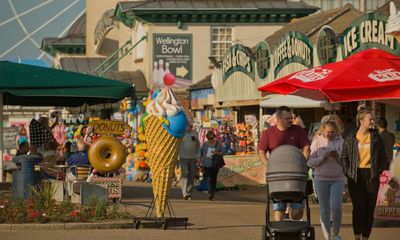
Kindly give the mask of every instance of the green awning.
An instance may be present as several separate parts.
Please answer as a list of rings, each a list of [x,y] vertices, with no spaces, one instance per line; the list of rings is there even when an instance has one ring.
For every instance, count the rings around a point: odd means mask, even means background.
[[[85,103],[91,105],[101,103],[109,103],[117,101],[134,94],[134,87],[130,84],[119,81],[73,72],[22,64],[14,63],[6,61],[0,61],[0,92],[3,93],[3,104],[8,105],[41,106],[79,106]]]

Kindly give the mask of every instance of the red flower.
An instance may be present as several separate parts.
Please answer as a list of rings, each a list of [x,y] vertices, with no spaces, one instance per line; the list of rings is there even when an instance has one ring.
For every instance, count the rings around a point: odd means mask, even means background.
[[[28,218],[32,219],[38,217],[40,214],[40,212],[36,210],[30,208],[26,210],[27,216]]]
[[[76,210],[72,210],[70,214],[73,218],[74,217],[78,216],[78,211]]]

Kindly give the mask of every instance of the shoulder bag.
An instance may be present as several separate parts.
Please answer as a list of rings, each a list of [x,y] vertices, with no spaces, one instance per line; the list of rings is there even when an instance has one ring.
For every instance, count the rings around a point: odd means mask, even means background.
[[[223,155],[217,154],[216,154],[212,155],[212,157],[213,167],[220,168],[224,166],[225,164],[224,158]],[[216,144],[216,148],[217,150],[217,145],[219,144],[218,140]]]

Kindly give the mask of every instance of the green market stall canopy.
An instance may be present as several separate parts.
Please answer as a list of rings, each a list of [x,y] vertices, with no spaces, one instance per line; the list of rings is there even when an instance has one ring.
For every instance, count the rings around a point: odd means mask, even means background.
[[[0,91],[3,95],[3,104],[8,105],[39,106],[79,106],[85,103],[90,105],[102,103],[109,103],[118,101],[125,97],[134,95],[134,86],[127,83],[89,75],[49,68],[40,67],[3,61],[0,61]]]

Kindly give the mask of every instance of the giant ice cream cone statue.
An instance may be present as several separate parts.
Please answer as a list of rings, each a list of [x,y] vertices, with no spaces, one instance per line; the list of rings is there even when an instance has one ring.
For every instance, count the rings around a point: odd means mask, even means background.
[[[400,42],[400,13],[396,8],[395,4],[392,2],[390,2],[390,15],[386,25],[386,34],[394,36],[397,40],[399,44]]]
[[[161,218],[164,217],[165,210],[169,193],[171,187],[181,139],[185,133],[188,124],[186,116],[179,104],[175,96],[170,88],[164,88],[157,94],[153,94],[153,98],[148,104],[146,108],[147,115],[144,120],[145,128],[145,133],[149,151],[149,163],[152,176],[153,193],[154,197],[157,217]]]

